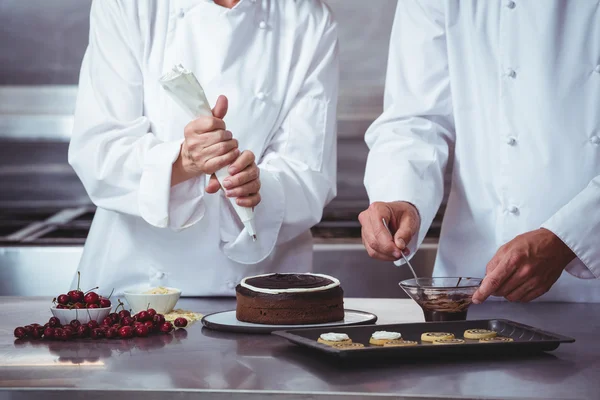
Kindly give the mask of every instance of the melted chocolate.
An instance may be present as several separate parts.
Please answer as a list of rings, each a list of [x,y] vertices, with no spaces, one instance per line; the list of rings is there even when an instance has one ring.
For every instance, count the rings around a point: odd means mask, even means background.
[[[257,288],[266,289],[309,289],[323,287],[332,284],[333,281],[324,277],[306,274],[281,274],[277,273],[272,275],[255,277],[250,278],[246,280],[247,284]]]

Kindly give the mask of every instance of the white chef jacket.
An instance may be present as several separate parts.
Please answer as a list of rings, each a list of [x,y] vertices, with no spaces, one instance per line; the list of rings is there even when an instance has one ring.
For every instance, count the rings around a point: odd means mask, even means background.
[[[309,229],[320,220],[324,206],[336,195],[336,101],[338,90],[338,58],[336,25],[328,8],[318,0],[300,1],[241,0],[233,9],[222,8],[211,1],[171,0],[95,0],[92,5],[89,45],[82,64],[73,135],[69,149],[69,160],[98,208],[86,243],[80,266],[83,287],[99,286],[102,293],[115,288],[117,294],[130,287],[164,285],[180,288],[186,296],[234,295],[234,286],[245,276],[268,272],[311,270],[313,241]],[[261,169],[262,201],[254,211],[259,241],[254,243],[223,194],[205,194],[206,175],[170,187],[172,165],[180,151],[184,128],[191,118],[167,94],[158,83],[160,76],[179,63],[194,72],[212,105],[221,93],[230,99],[225,123],[239,141],[240,150],[252,150]]]
[[[434,272],[436,276],[484,276],[487,264],[501,245],[513,239],[516,235],[542,227],[551,230],[567,244],[577,256],[542,300],[600,302],[600,117],[600,2],[596,0],[564,1],[512,1],[404,0],[398,2],[391,40],[383,113],[367,131],[366,141],[370,149],[365,178],[365,184],[371,201],[407,201],[415,204],[422,218],[419,234],[408,246],[414,250],[422,241],[442,201],[444,173],[451,159],[452,181]]]

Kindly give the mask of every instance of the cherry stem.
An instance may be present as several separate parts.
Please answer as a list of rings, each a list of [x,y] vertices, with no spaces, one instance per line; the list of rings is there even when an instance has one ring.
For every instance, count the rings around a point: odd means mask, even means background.
[[[107,297],[109,300],[114,292],[114,288],[113,288],[110,293],[108,297]]]
[[[115,307],[115,312],[118,312],[120,306],[121,308],[122,306],[123,311],[124,309],[125,311],[124,304],[120,299],[116,299],[118,300],[118,304],[116,308]]]
[[[54,299],[53,297],[52,303],[56,303],[57,299],[56,296]]]
[[[80,271],[77,271],[78,277],[77,291],[80,291]]]
[[[148,303],[147,307],[147,311],[149,309],[150,303]]]
[[[94,290],[99,289],[99,287],[95,287],[85,292],[84,294],[86,294]]]

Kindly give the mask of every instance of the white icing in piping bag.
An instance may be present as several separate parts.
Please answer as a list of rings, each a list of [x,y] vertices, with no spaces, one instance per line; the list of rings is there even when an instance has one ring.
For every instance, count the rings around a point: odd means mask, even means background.
[[[162,86],[175,101],[194,118],[202,116],[212,116],[212,112],[202,87],[192,72],[187,70],[181,65],[175,65],[173,69],[162,76],[159,81]],[[229,198],[231,204],[251,237],[256,241],[257,237],[256,229],[254,223],[254,213],[252,209],[247,207],[242,207],[237,204],[234,198]],[[228,166],[226,166],[214,173],[222,187],[225,179],[230,176],[228,172]]]

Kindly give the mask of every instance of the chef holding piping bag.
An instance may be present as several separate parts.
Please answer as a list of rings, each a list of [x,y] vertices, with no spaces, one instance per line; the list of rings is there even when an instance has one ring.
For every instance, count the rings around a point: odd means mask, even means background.
[[[381,260],[399,260],[401,251],[412,254],[418,249],[443,199],[445,170],[454,168],[433,276],[486,276],[472,300],[478,304],[492,295],[512,301],[528,302],[532,300],[600,302],[600,9],[597,1],[491,1],[477,2],[405,0],[398,2],[391,40],[383,114],[376,120],[365,135],[370,151],[364,180],[372,205],[359,216],[363,229],[363,241],[370,255]],[[382,227],[382,218],[389,222],[393,237]]]
[[[327,7],[319,0],[297,2],[250,0],[159,1],[97,0],[92,3],[89,45],[82,64],[73,135],[69,149],[69,160],[94,203],[98,206],[80,263],[81,287],[96,286],[119,294],[131,287],[173,286],[189,296],[234,295],[235,285],[245,276],[268,272],[310,271],[312,264],[312,238],[309,229],[320,220],[324,206],[336,195],[336,112],[338,84],[337,28]],[[213,108],[211,113],[190,113],[166,83],[185,78],[196,80]]]

